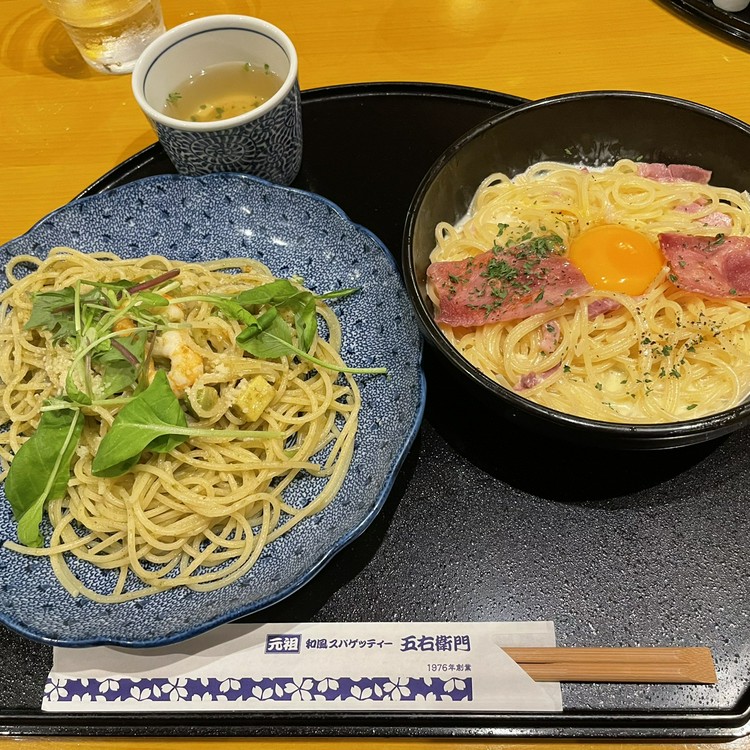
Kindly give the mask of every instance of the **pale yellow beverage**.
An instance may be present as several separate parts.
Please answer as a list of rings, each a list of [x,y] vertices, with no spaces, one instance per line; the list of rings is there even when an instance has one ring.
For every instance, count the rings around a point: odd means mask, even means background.
[[[267,64],[238,61],[208,66],[185,79],[170,92],[163,105],[163,112],[170,117],[193,122],[215,122],[238,116],[254,110],[270,98],[280,89],[282,81]]]
[[[113,73],[130,73],[143,49],[165,30],[159,0],[43,0],[46,7],[61,21],[86,62],[100,72]]]

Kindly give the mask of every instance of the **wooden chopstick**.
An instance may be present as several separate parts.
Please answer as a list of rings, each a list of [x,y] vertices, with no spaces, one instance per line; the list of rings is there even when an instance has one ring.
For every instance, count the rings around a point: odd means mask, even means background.
[[[504,648],[505,652],[536,681],[587,682],[667,683],[716,684],[716,673],[710,649],[701,647],[644,647],[602,648],[572,647],[566,648],[538,647],[534,648]]]

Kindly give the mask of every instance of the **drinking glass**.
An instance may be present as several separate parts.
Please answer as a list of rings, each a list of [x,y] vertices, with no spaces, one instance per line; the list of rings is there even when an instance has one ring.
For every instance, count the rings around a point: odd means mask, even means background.
[[[135,62],[147,45],[165,31],[160,0],[42,0],[45,6],[63,25],[84,59],[91,67],[100,72],[116,74],[132,73]]]

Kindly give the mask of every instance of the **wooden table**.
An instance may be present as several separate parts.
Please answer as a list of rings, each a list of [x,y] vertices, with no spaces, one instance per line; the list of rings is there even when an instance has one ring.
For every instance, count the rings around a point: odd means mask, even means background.
[[[441,82],[492,89],[529,98],[579,90],[622,89],[656,92],[694,100],[750,122],[750,52],[700,30],[652,0],[393,0],[386,2],[347,0],[162,0],[167,27],[212,13],[240,13],[259,16],[283,28],[295,42],[300,58],[300,81],[303,89],[351,82],[380,81]],[[65,203],[104,173],[156,139],[131,96],[130,77],[97,75],[84,64],[63,30],[35,0],[0,0],[0,99],[3,103],[0,142],[0,244],[22,233],[47,213]],[[20,745],[25,750],[48,748],[227,748],[289,748],[290,743],[280,740],[127,740],[28,740],[1,740],[2,747]],[[294,741],[294,747],[318,750],[331,747],[452,748],[518,747],[523,743],[374,741]],[[530,742],[536,750],[563,743]],[[740,740],[731,747],[750,747],[750,743]]]

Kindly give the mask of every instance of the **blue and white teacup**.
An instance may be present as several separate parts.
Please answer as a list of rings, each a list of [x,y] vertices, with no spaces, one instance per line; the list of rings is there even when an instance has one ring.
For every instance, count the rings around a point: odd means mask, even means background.
[[[179,173],[190,175],[200,175],[215,172],[244,172],[281,184],[291,184],[300,169],[302,154],[302,127],[297,54],[292,42],[284,32],[266,21],[242,15],[216,15],[193,20],[172,28],[150,44],[141,55],[133,71],[132,86],[136,100],[155,130],[162,146]],[[185,80],[213,66],[243,62],[267,66],[282,80],[280,89],[256,108],[242,114],[206,122],[193,122],[170,116],[167,104],[176,90]]]

